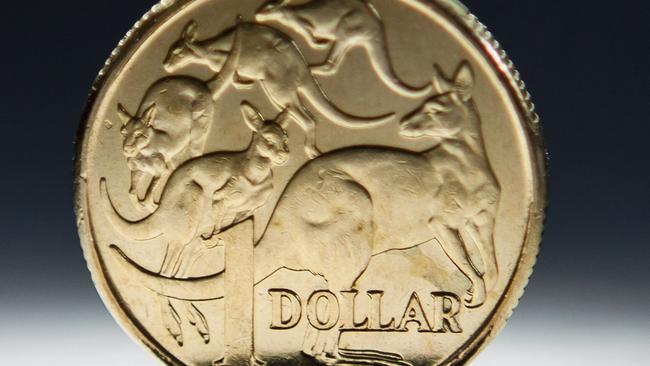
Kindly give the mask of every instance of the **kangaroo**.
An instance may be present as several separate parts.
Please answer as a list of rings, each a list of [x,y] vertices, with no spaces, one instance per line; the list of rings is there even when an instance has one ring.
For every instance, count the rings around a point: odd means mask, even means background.
[[[407,249],[430,243],[439,243],[449,258],[471,283],[463,300],[468,308],[481,306],[486,298],[488,274],[496,277],[497,268],[492,231],[500,190],[486,156],[482,138],[480,119],[472,100],[474,77],[469,64],[461,64],[452,82],[438,75],[432,84],[440,88],[441,94],[434,96],[401,122],[401,134],[409,138],[431,136],[440,139],[439,145],[420,153],[382,147],[352,147],[327,153],[303,166],[288,184],[279,201],[264,234],[254,248],[255,283],[259,283],[281,269],[308,271],[323,277],[333,292],[354,288],[373,258],[389,251]],[[147,273],[118,251],[126,271],[154,292],[169,294],[186,299],[213,299],[224,297],[223,274],[189,280],[167,279]],[[327,364],[346,358],[338,352],[339,329],[320,331],[320,337],[307,337],[302,351]]]
[[[430,85],[420,88],[414,88],[401,81],[394,71],[387,49],[387,44],[384,26],[380,15],[373,5],[367,0],[313,0],[303,4],[293,5],[287,0],[271,0],[261,7],[256,16],[256,20],[263,23],[276,22],[284,25],[300,34],[312,48],[317,49],[329,48],[329,54],[324,64],[311,67],[314,73],[322,75],[331,75],[337,72],[346,54],[356,47],[360,47],[366,52],[375,71],[381,80],[393,91],[403,96],[413,98],[422,98],[427,96],[433,91]]]
[[[435,164],[435,168],[444,183],[437,195],[442,202],[442,209],[433,219],[432,224],[447,255],[470,280],[475,288],[470,290],[466,299],[471,308],[482,304],[485,296],[484,282],[488,282],[491,288],[497,280],[498,268],[493,233],[500,194],[500,187],[488,159],[480,127],[480,120],[471,99],[474,82],[473,72],[468,63],[462,63],[452,81],[440,76],[434,78],[434,86],[441,94],[428,100],[421,108],[415,111],[403,120],[400,127],[402,135],[408,138],[434,137],[442,140],[441,145],[428,156]]]
[[[187,77],[169,77],[161,80],[153,84],[146,93],[135,116],[129,113],[125,107],[119,104],[117,111],[123,125],[120,131],[123,139],[123,152],[131,172],[130,198],[138,205],[152,210],[159,203],[165,180],[178,165],[192,157],[199,156],[203,151],[210,123],[213,117],[214,111],[209,89],[202,81]]]
[[[244,103],[241,107],[245,122],[254,133],[249,148],[240,152],[217,152],[193,159],[181,165],[171,176],[165,188],[159,208],[147,217],[137,222],[126,221],[115,209],[107,190],[105,181],[101,180],[101,191],[107,217],[114,227],[124,238],[137,241],[156,240],[167,245],[167,252],[160,274],[169,277],[186,277],[196,253],[186,253],[214,235],[252,216],[256,210],[265,204],[273,190],[272,167],[285,164],[289,157],[288,138],[283,126],[289,122],[288,112],[281,113],[275,121],[266,121],[251,105]],[[177,341],[182,344],[178,312],[174,308],[169,299],[162,299],[163,313],[167,328]],[[188,313],[205,341],[210,341],[206,323],[195,320],[202,317],[194,305],[188,304]],[[175,230],[164,230],[172,226]]]
[[[238,152],[216,152],[189,160],[176,169],[169,179],[163,193],[160,206],[152,213],[137,222],[126,221],[115,209],[106,189],[106,182],[102,181],[103,200],[107,216],[117,231],[126,238],[137,241],[163,240],[175,247],[176,252],[169,256],[168,266],[162,273],[168,275],[178,275],[178,255],[182,247],[197,237],[197,233],[208,239],[222,230],[240,222],[251,216],[254,211],[265,203],[273,188],[272,167],[285,164],[289,157],[288,138],[283,126],[289,122],[288,112],[281,113],[275,121],[265,121],[256,109],[245,101],[241,107],[245,122],[254,133],[250,145],[246,150]],[[171,224],[180,229],[169,231],[165,231]],[[203,212],[212,212],[207,219],[202,219]]]
[[[165,66],[170,73],[186,65],[196,63],[205,65],[219,73],[209,84],[216,100],[231,80],[237,88],[251,88],[257,81],[278,110],[287,110],[306,133],[305,150],[310,159],[320,155],[316,145],[315,128],[318,119],[303,101],[307,100],[330,121],[347,128],[359,128],[372,127],[389,121],[394,115],[367,118],[351,116],[333,106],[317,82],[313,77],[303,56],[292,40],[278,30],[262,25],[250,23],[240,23],[236,27],[208,40],[198,41],[196,22],[190,22],[185,28],[180,39],[172,47],[165,61]]]

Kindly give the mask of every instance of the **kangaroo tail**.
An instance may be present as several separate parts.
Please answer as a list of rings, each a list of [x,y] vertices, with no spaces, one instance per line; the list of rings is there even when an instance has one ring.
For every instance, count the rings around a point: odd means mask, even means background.
[[[152,217],[153,213],[141,220],[136,222],[129,221],[125,219],[119,214],[112,201],[109,195],[105,179],[101,179],[100,184],[100,191],[103,208],[106,216],[117,232],[124,237],[136,241],[148,241],[160,237],[163,233],[157,230],[156,225],[152,225],[150,218]]]
[[[224,64],[218,74],[206,82],[207,87],[211,90],[213,100],[217,101],[222,96],[225,91],[232,83],[236,75],[242,47],[241,42],[242,35],[241,34],[243,31],[241,26],[237,26],[231,34],[226,37],[232,38],[232,46],[229,54]]]
[[[434,89],[430,82],[425,86],[418,88],[411,87],[400,80],[397,76],[393,68],[388,54],[383,45],[386,42],[374,42],[366,45],[365,49],[368,55],[372,65],[377,75],[383,83],[387,85],[392,91],[404,97],[416,99],[424,98],[430,95]]]
[[[120,264],[126,276],[154,292],[163,296],[176,299],[190,301],[208,301],[223,298],[224,294],[224,281],[223,272],[204,277],[184,279],[177,279],[165,277],[150,271],[142,267],[129,258],[120,249],[115,246],[110,246],[116,259]]]
[[[309,107],[304,104],[304,99],[307,99],[316,109],[322,115],[329,120],[343,127],[356,129],[361,128],[368,128],[387,123],[394,118],[395,114],[392,113],[381,116],[369,117],[359,117],[348,114],[340,110],[333,105],[313,76],[310,77],[311,82],[307,83],[300,91],[299,97],[303,108],[309,111]]]

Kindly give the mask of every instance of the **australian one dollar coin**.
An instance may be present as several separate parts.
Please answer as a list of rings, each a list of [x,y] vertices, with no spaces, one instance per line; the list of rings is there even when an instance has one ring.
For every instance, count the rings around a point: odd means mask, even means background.
[[[379,365],[384,366],[455,365],[468,363],[501,329],[524,291],[538,251],[545,205],[545,158],[536,113],[517,71],[492,36],[465,7],[453,0],[164,0],[145,15],[118,45],[94,85],[78,137],[75,180],[77,220],[83,249],[99,293],[119,324],[167,365]]]

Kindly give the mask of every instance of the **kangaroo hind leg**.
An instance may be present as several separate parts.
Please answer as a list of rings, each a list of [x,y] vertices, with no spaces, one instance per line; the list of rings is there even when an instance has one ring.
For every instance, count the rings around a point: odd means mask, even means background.
[[[338,348],[338,344],[340,337],[340,331],[336,326],[328,330],[317,330],[309,327],[306,332],[302,352],[309,356],[314,358],[318,363],[326,365],[334,365],[338,363],[340,359]]]
[[[167,247],[167,251],[160,270],[160,275],[167,277],[173,278],[178,273],[175,273],[175,269],[180,262],[183,254],[183,247],[170,243]]]
[[[486,259],[480,245],[480,241],[478,232],[473,224],[467,223],[459,229],[459,233],[469,260],[476,272],[482,277],[486,274],[486,265],[485,263]]]
[[[484,303],[486,295],[486,290],[484,281],[471,261],[467,250],[459,232],[440,223],[433,222],[432,225],[434,227],[438,240],[447,256],[462,273],[467,277],[471,284],[470,288],[467,292],[464,298],[466,305],[471,308],[480,306]]]
[[[297,101],[291,104],[288,108],[290,113],[303,130],[305,133],[304,148],[307,155],[311,160],[321,155],[321,153],[316,145],[316,119],[304,106],[300,97],[296,94]]]
[[[317,33],[316,28],[311,21],[303,17],[297,17],[297,22],[301,25],[295,28],[306,40],[312,48],[317,49],[321,49],[331,46],[332,40],[326,38]]]
[[[353,46],[351,42],[343,39],[338,39],[332,43],[332,46],[325,62],[320,65],[316,65],[311,67],[311,71],[316,74],[325,76],[332,75],[337,73],[344,57],[349,51]]]
[[[494,219],[492,213],[484,212],[474,219],[474,223],[471,227],[477,240],[476,241],[478,246],[481,251],[485,266],[485,276],[486,280],[491,287],[497,280],[499,270],[498,266],[494,236]]]

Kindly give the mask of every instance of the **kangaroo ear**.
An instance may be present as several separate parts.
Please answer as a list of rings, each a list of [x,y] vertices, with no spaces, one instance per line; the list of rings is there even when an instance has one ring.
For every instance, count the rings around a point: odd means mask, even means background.
[[[246,102],[242,102],[241,106],[241,110],[244,120],[249,128],[253,131],[258,132],[262,127],[264,123],[264,119],[257,109],[250,104]]]
[[[155,117],[156,109],[156,104],[154,103],[146,109],[141,118],[142,122],[147,126],[152,126]]]
[[[182,38],[183,38],[185,42],[194,43],[197,39],[198,35],[197,28],[198,30],[198,25],[195,20],[191,20],[185,27],[182,34]]]
[[[426,102],[426,107],[428,111],[437,112],[449,112],[450,108],[444,104],[439,101],[435,100],[427,103]]]
[[[454,81],[454,92],[458,94],[462,101],[467,102],[472,98],[473,91],[475,83],[474,73],[471,67],[468,62],[463,62],[459,67],[455,74]]]
[[[207,121],[206,116],[206,111],[203,109],[196,109],[192,111],[192,119],[193,123],[195,123],[199,125],[203,125]]]
[[[118,104],[117,111],[119,117],[122,121],[124,125],[128,124],[132,119],[132,117],[128,112],[125,107],[121,104]]]
[[[275,121],[278,125],[284,129],[286,129],[291,121],[292,116],[288,109],[284,109],[278,116]]]
[[[289,4],[290,0],[271,0],[264,4],[263,7],[263,11],[272,11],[279,8],[284,7],[284,6]]]
[[[453,89],[453,84],[447,80],[441,67],[437,64],[435,64],[434,67],[433,86],[435,91],[439,94],[445,94],[451,92]]]

